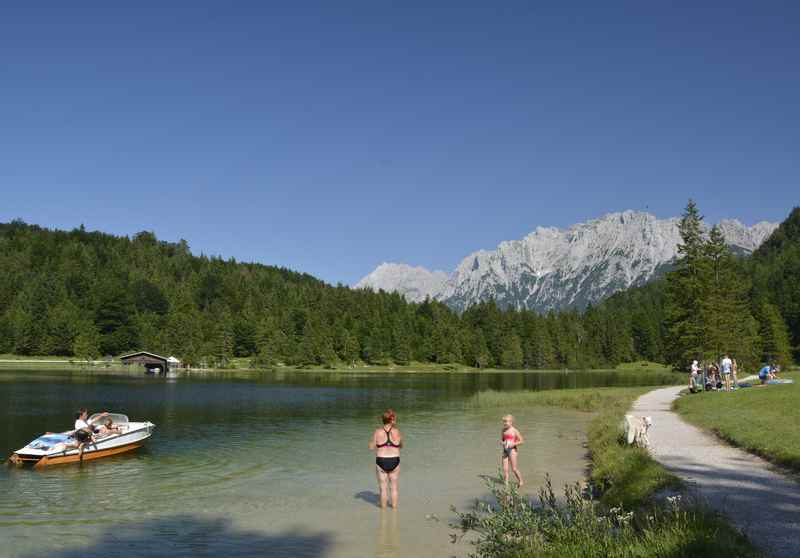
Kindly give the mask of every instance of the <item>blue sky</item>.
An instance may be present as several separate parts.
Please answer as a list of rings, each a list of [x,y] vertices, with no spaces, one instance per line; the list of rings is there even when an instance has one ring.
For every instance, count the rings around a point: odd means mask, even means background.
[[[566,2],[551,6],[528,1],[478,2],[346,1],[336,2],[36,2],[5,6],[0,17],[0,221],[18,218],[50,227],[69,228],[80,225],[124,235],[150,229],[166,240],[188,239],[193,251],[273,264],[309,272],[331,282],[352,283],[383,261],[398,261],[449,270],[471,251],[523,236],[538,226],[565,226],[618,209],[646,209],[663,218],[679,214],[689,197],[694,197],[709,220],[733,216],[749,224],[761,220],[781,220],[800,199],[800,4],[789,2]]]

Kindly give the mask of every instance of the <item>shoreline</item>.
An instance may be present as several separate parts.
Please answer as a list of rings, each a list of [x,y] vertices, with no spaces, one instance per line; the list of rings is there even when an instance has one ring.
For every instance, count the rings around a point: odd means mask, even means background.
[[[623,364],[616,368],[546,369],[528,369],[478,368],[452,364],[412,363],[407,365],[366,365],[325,367],[321,366],[295,366],[279,365],[267,368],[258,368],[242,365],[242,359],[231,367],[179,368],[173,371],[179,373],[272,373],[276,372],[291,373],[329,373],[333,374],[352,373],[402,373],[425,374],[507,374],[570,373],[579,372],[583,373],[660,374],[679,375],[667,367],[653,366],[636,367],[634,363]],[[95,370],[134,371],[139,372],[138,368],[128,367],[117,360],[105,360],[79,361],[74,359],[54,357],[17,357],[4,355],[0,360],[0,369],[18,367],[43,370],[50,369],[85,371]]]

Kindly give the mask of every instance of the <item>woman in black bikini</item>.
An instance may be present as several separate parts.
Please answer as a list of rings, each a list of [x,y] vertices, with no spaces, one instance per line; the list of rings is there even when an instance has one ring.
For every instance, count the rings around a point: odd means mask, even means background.
[[[392,507],[396,509],[398,505],[398,486],[400,467],[400,449],[403,445],[403,435],[396,426],[396,413],[390,409],[382,414],[383,426],[374,431],[369,444],[369,449],[376,449],[376,471],[380,492],[380,505],[382,509],[387,507],[389,483],[391,483],[391,497]]]

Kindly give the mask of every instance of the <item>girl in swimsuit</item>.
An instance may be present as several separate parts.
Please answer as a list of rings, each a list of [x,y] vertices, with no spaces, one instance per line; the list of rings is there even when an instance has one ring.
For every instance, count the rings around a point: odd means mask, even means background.
[[[513,415],[507,415],[503,417],[503,427],[501,433],[502,457],[502,462],[504,481],[507,487],[509,480],[509,463],[518,482],[518,486],[522,487],[524,483],[518,468],[517,463],[518,446],[524,442],[524,439],[519,431],[513,425]]]
[[[398,486],[400,467],[400,449],[403,445],[403,435],[396,426],[396,413],[389,408],[382,416],[383,426],[374,431],[369,443],[369,449],[376,450],[376,472],[380,493],[380,505],[382,509],[387,507],[389,484],[391,484],[391,497],[392,507],[396,509],[398,505]]]

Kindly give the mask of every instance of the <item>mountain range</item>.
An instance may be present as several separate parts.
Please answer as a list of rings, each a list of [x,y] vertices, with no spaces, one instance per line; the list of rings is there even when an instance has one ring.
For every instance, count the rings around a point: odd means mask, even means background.
[[[503,308],[531,309],[541,312],[570,308],[585,308],[621,290],[644,284],[662,275],[674,263],[680,238],[678,228],[679,218],[660,219],[646,212],[625,211],[614,213],[566,228],[539,227],[522,239],[501,242],[495,250],[480,250],[465,257],[453,272],[447,273],[399,263],[382,263],[353,287],[401,293],[408,301],[419,302],[428,297],[441,301],[459,311],[479,302],[492,299]],[[745,255],[752,253],[778,227],[777,223],[761,222],[749,227],[734,219],[725,219],[718,223],[727,243],[736,254]]]

